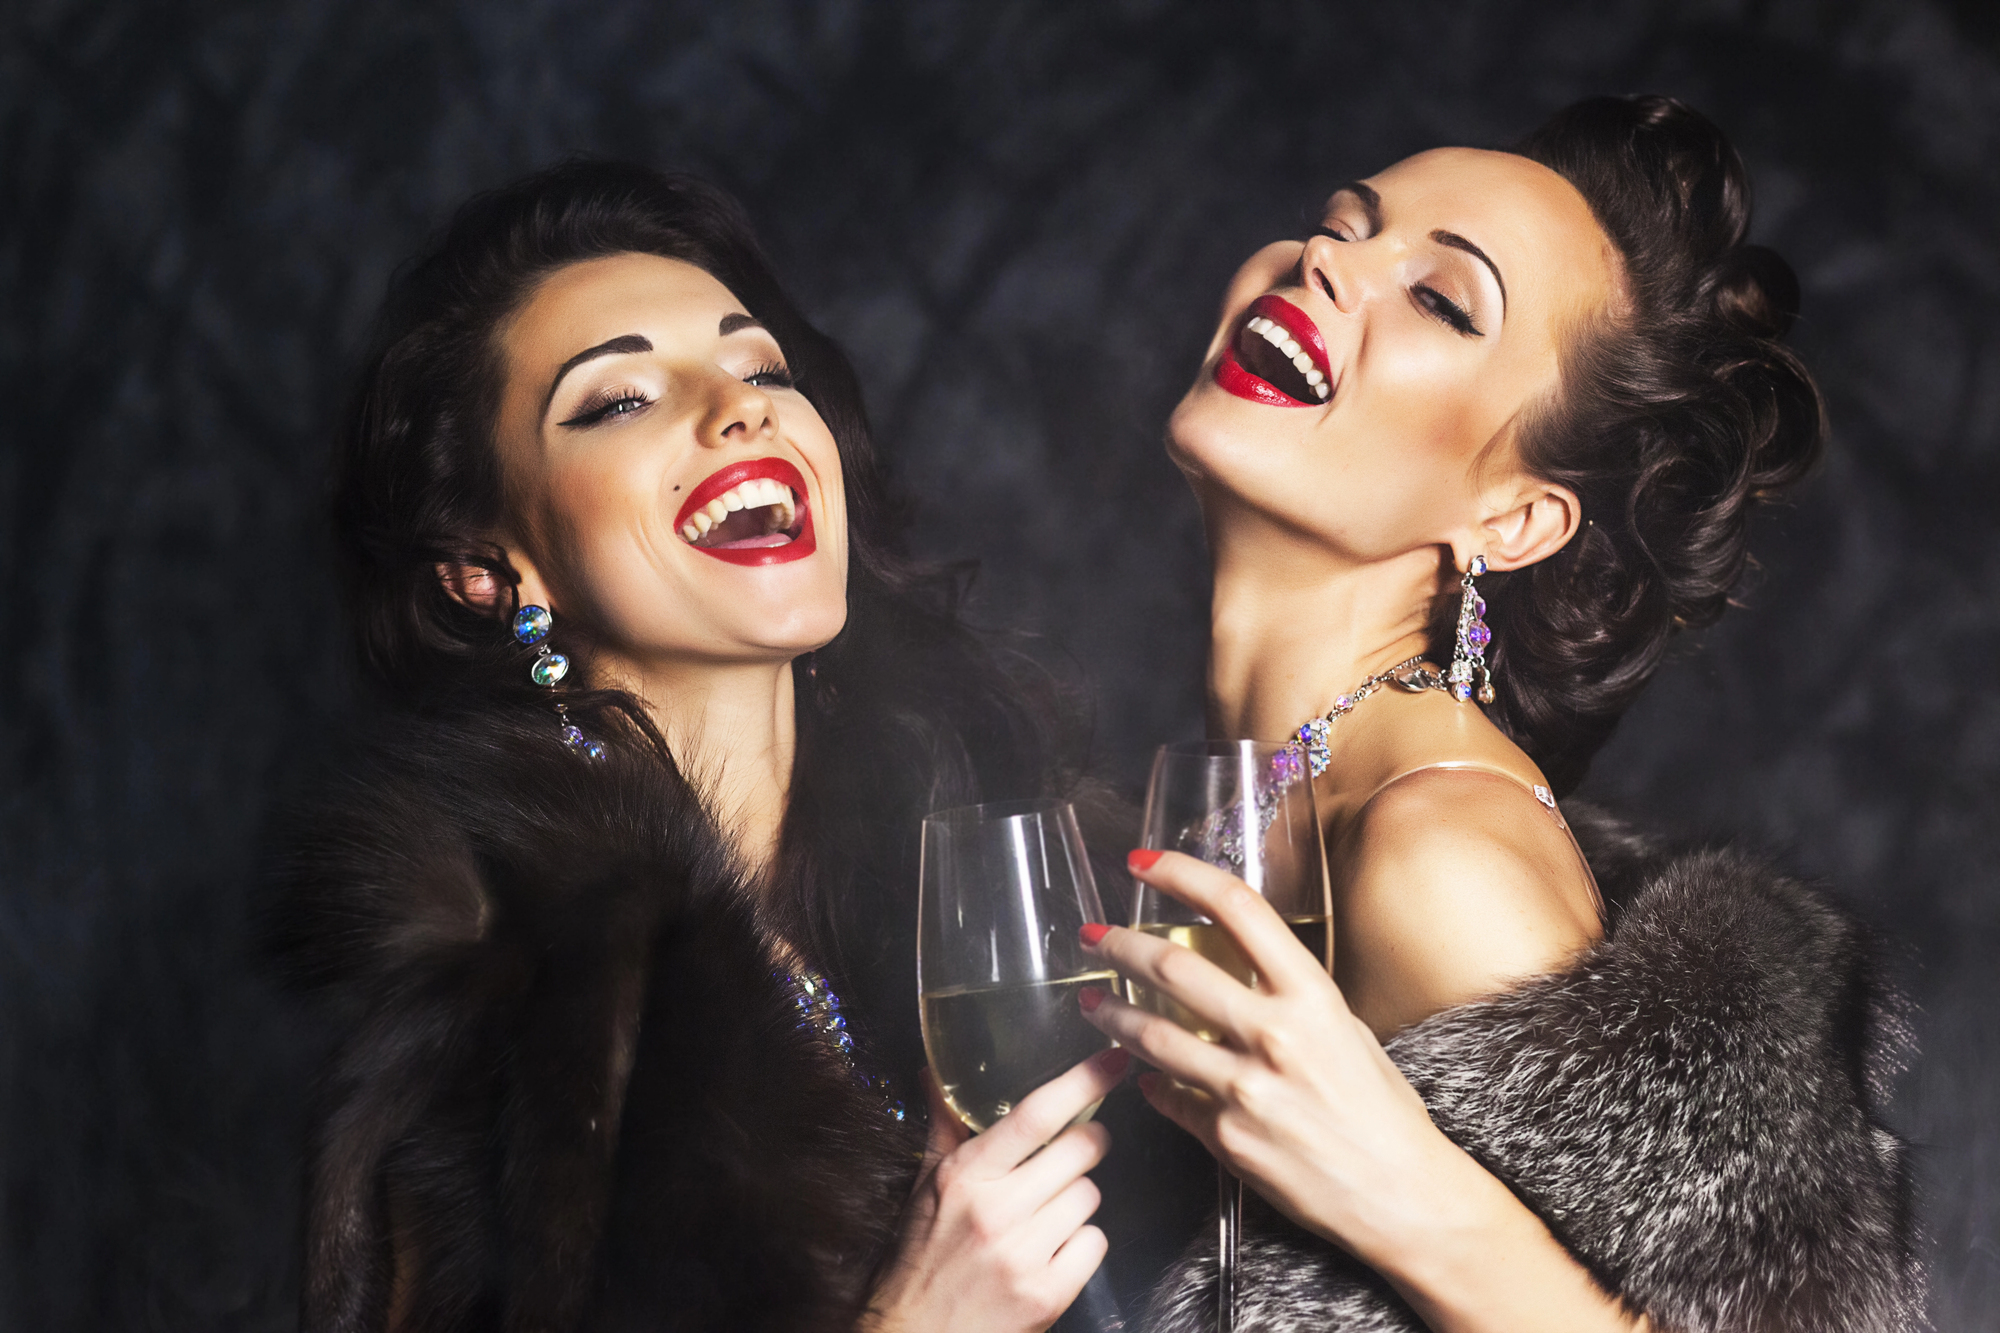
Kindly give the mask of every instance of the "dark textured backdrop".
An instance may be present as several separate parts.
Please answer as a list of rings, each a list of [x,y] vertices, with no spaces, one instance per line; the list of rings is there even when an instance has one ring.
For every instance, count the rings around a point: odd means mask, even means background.
[[[1661,90],[1693,100],[1738,136],[1761,190],[1760,236],[1792,257],[1806,289],[1800,341],[1830,389],[1838,444],[1823,475],[1766,532],[1762,581],[1704,649],[1669,669],[1599,762],[1590,789],[1695,825],[1747,834],[1829,880],[1908,944],[1928,1052],[1899,1109],[1921,1152],[1942,1328],[1987,1328],[2000,1301],[2000,1036],[1995,1036],[2000,774],[2000,238],[2000,73],[1991,3],[1839,2],[1182,3],[668,4],[653,0],[302,0],[277,4],[14,0],[0,11],[0,529],[5,862],[0,874],[0,1327],[27,1329],[274,1329],[290,1326],[300,1084],[315,1047],[247,963],[243,920],[259,820],[348,706],[316,497],[328,422],[387,272],[468,192],[579,149],[702,170],[744,195],[806,306],[853,349],[899,475],[924,496],[923,550],[985,559],[983,616],[1041,629],[1095,682],[1102,761],[1124,775],[1155,741],[1196,731],[1205,570],[1192,506],[1156,443],[1165,414],[1195,366],[1224,277],[1259,242],[1292,233],[1331,181],[1440,142],[1500,142],[1574,96]]]

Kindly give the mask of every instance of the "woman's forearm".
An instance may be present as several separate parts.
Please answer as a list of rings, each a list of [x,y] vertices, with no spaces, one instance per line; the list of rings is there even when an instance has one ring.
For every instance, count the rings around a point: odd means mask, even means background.
[[[1364,1258],[1381,1272],[1435,1333],[1542,1333],[1555,1328],[1570,1333],[1643,1333],[1651,1326],[1644,1316],[1630,1314],[1562,1247],[1539,1217],[1473,1159],[1454,1146],[1442,1151],[1423,1217],[1413,1217],[1393,1235],[1376,1236]]]

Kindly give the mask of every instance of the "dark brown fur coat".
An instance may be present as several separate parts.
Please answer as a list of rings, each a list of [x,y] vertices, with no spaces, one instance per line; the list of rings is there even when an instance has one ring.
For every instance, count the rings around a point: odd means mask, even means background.
[[[327,1071],[308,1171],[303,1330],[352,1333],[383,1328],[399,1262],[407,1327],[424,1330],[806,1330],[849,1326],[888,1247],[921,1150],[921,1129],[897,1120],[824,1038],[805,1031],[721,843],[692,792],[665,764],[627,753],[593,765],[561,747],[549,716],[454,726],[416,724],[357,762],[301,818],[283,869],[275,932],[282,959],[330,1010],[341,1041]]]

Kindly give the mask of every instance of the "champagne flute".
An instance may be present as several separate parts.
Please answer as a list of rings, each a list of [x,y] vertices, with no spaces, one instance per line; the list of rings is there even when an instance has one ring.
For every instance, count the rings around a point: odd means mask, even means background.
[[[1330,893],[1312,787],[1302,759],[1287,747],[1244,741],[1214,741],[1163,746],[1157,753],[1147,794],[1142,839],[1145,849],[1180,851],[1229,871],[1267,899],[1306,948],[1331,970]],[[1143,883],[1137,885],[1131,912],[1132,927],[1193,950],[1246,985],[1256,986],[1255,972],[1225,928]],[[1218,1162],[1217,1329],[1230,1333],[1234,1324],[1236,1266],[1242,1202],[1242,1182]],[[1127,981],[1127,994],[1133,1004],[1168,1018],[1206,1040],[1219,1042],[1221,1035],[1173,999],[1138,982]]]
[[[1080,926],[1106,921],[1073,809],[1066,801],[1041,800],[971,806],[932,814],[923,823],[920,875],[918,973],[925,1053],[948,1107],[975,1133],[985,1130],[1036,1088],[1112,1043],[1083,1017],[1077,993],[1088,984],[1114,990],[1117,976],[1081,949]],[[1078,1120],[1095,1114],[1095,1103]]]

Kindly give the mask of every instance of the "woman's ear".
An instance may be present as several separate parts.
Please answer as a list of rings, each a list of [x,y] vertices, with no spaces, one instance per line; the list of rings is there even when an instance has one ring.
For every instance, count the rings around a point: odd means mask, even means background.
[[[1486,540],[1482,551],[1493,570],[1509,570],[1535,564],[1551,556],[1570,541],[1582,525],[1581,505],[1573,490],[1547,482],[1533,481],[1510,498],[1512,503],[1486,520],[1479,535]]]
[[[494,548],[500,563],[516,572],[518,579],[512,586],[512,596],[507,581],[486,567],[476,565],[440,563],[434,567],[440,583],[451,597],[480,614],[499,618],[511,613],[518,598],[518,605],[540,605],[552,609],[548,591],[532,561],[520,551],[496,542]]]

